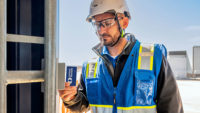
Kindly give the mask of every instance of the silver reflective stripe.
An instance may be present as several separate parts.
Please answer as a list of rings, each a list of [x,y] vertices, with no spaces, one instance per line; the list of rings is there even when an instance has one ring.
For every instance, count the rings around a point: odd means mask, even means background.
[[[140,69],[150,70],[150,56],[141,56],[141,68]]]
[[[89,69],[88,78],[95,78],[95,73],[94,75],[95,71],[96,68],[95,67],[96,62],[92,63],[89,64]]]
[[[125,110],[117,109],[117,113],[157,113],[157,112],[156,108],[148,109],[144,108],[142,109],[135,109]],[[108,112],[111,113],[113,112]]]
[[[86,78],[96,78],[97,65],[97,61],[96,58],[94,62],[94,60],[90,61],[88,61],[86,69]]]
[[[114,108],[101,107],[96,107],[92,106],[91,109],[92,107],[92,111],[90,112],[95,113],[112,113],[113,109]]]
[[[141,43],[139,51],[138,64],[138,69],[151,70],[153,69],[153,61],[154,49],[154,45],[152,44],[145,44]]]

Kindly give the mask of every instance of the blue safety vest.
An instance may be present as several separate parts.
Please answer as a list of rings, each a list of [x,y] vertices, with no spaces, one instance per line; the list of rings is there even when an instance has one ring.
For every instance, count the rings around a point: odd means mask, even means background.
[[[117,87],[114,88],[112,78],[107,69],[106,66],[101,58],[98,58],[97,62],[94,63],[86,62],[83,64],[82,73],[84,84],[85,82],[87,96],[90,106],[94,113],[156,113],[156,103],[157,85],[157,81],[161,66],[162,60],[162,53],[163,55],[162,45],[154,44],[151,46],[146,46],[142,44],[138,40],[132,49],[121,73],[118,83]]]

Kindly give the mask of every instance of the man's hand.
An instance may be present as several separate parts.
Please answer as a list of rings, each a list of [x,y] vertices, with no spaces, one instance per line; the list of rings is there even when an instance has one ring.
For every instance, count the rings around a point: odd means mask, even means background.
[[[75,86],[70,86],[70,83],[69,82],[65,82],[65,89],[63,90],[59,90],[59,94],[61,98],[65,101],[69,101],[75,98],[75,96],[77,93],[77,87]]]

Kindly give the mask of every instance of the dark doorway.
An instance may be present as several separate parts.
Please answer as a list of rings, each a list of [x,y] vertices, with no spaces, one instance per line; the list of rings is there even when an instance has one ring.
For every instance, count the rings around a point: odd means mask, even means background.
[[[7,0],[7,33],[10,34],[22,35],[37,36],[44,37],[44,0]],[[29,83],[25,84],[18,84],[8,85],[7,88],[7,113],[43,113],[44,111],[44,95],[42,91],[41,93],[41,84],[43,83]],[[40,44],[22,43],[7,42],[7,69],[8,71],[13,70],[17,71],[18,70],[25,70],[29,71],[34,70],[41,70],[41,64],[42,60],[44,57],[44,45]]]

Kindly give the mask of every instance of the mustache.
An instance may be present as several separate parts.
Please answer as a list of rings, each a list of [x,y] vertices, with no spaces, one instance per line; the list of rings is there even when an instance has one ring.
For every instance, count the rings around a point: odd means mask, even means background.
[[[105,34],[101,34],[100,37],[105,37],[106,36],[111,37],[111,35],[104,33]]]

